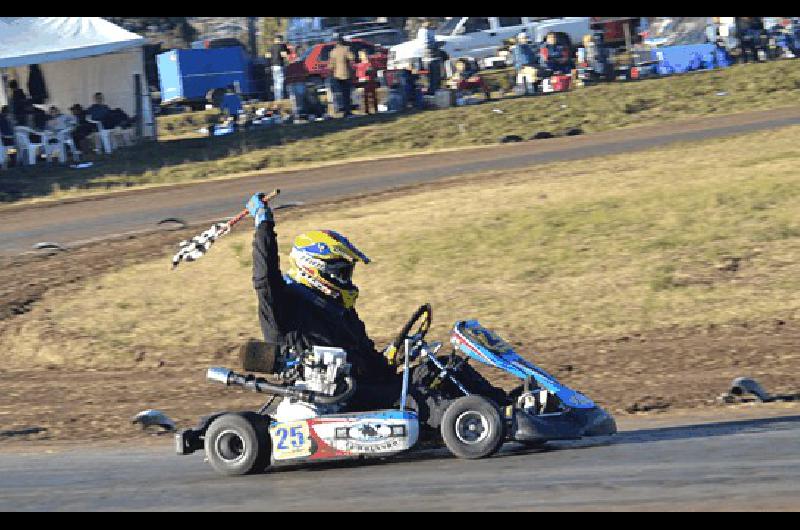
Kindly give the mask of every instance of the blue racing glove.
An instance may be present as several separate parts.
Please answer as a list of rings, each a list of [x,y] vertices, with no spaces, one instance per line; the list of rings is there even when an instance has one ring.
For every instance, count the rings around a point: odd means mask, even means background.
[[[273,221],[273,217],[271,209],[262,201],[266,194],[262,192],[260,192],[251,196],[251,197],[246,204],[247,209],[254,219],[256,229],[263,221]]]

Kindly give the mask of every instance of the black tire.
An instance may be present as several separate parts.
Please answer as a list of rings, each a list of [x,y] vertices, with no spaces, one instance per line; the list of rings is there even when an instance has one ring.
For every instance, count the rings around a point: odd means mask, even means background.
[[[270,455],[270,444],[266,418],[251,412],[224,414],[213,421],[206,432],[204,439],[205,452],[209,462],[216,471],[222,474],[232,476],[249,474],[262,471],[268,466]]]
[[[443,415],[440,430],[445,444],[452,454],[459,458],[472,459],[478,459],[490,456],[499,450],[505,439],[505,427],[504,422],[495,404],[482,396],[472,395],[459,398],[450,405]]]

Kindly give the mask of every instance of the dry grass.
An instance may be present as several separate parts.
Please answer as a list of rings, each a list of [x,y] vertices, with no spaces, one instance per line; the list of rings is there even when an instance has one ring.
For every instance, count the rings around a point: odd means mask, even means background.
[[[540,131],[558,133],[577,126],[587,132],[654,123],[683,118],[782,107],[800,103],[800,61],[787,60],[766,63],[741,65],[718,71],[702,72],[631,83],[610,83],[542,97],[510,98],[486,104],[432,111],[390,114],[283,127],[272,127],[213,139],[193,138],[147,144],[117,152],[98,161],[95,167],[78,171],[55,167],[22,168],[0,173],[0,202],[83,195],[128,187],[155,185],[223,177],[237,173],[307,165],[358,158],[493,144],[509,134],[528,138]],[[174,132],[182,134],[203,125],[207,113],[164,117],[164,126],[171,124]]]
[[[358,308],[374,338],[388,339],[417,305],[428,300],[434,305],[435,336],[441,337],[457,318],[476,317],[514,339],[617,336],[650,329],[776,318],[795,319],[800,308],[800,228],[797,136],[800,126],[775,131],[624,155],[553,164],[523,171],[488,174],[372,201],[322,207],[282,221],[278,215],[280,242],[285,255],[292,237],[305,229],[332,228],[346,234],[375,260],[356,269],[356,279],[363,291]],[[259,336],[250,277],[250,229],[221,240],[207,257],[170,273],[168,256],[95,278],[80,287],[50,291],[21,328],[0,338],[7,365],[29,364],[127,365],[138,355],[187,362],[205,361],[227,353],[246,336]]]

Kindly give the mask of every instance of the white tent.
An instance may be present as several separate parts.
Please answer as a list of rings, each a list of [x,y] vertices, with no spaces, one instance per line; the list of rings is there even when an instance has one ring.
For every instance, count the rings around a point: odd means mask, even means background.
[[[65,112],[76,102],[85,108],[93,103],[93,93],[102,92],[109,107],[122,109],[131,116],[141,113],[143,136],[153,136],[155,132],[151,104],[145,78],[143,48],[145,39],[99,17],[0,17],[0,70],[4,83],[0,83],[0,104],[6,104],[5,86],[9,80],[16,79],[20,87],[27,92],[29,65],[39,64],[49,95],[46,106],[55,105]]]

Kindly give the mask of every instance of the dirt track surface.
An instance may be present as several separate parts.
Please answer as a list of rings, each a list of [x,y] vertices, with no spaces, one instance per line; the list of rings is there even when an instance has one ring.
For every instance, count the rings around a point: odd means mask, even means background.
[[[536,352],[531,358],[565,383],[580,390],[619,417],[626,417],[644,411],[658,412],[706,408],[724,411],[731,406],[717,404],[716,397],[727,391],[732,380],[740,376],[755,377],[770,393],[796,393],[797,346],[800,342],[800,324],[793,322],[765,322],[757,324],[689,330],[655,330],[639,336],[589,340],[551,339],[544,344],[531,336],[521,351]],[[0,407],[0,448],[23,448],[30,442],[98,441],[125,440],[138,432],[129,422],[137,412],[149,408],[160,409],[182,426],[193,426],[199,417],[216,410],[250,410],[259,408],[266,397],[241,389],[226,388],[205,381],[205,366],[188,355],[184,365],[169,363],[159,367],[159,359],[144,359],[139,367],[114,369],[72,369],[66,368],[0,369],[0,388],[4,389]],[[235,350],[239,344],[231,344],[228,351],[221,351],[210,364],[238,369]],[[488,378],[507,389],[513,388],[519,381],[498,376],[499,371],[476,366]]]
[[[146,441],[137,446],[64,448],[47,453],[0,453],[0,510],[30,511],[117,510],[284,511],[343,510],[559,510],[800,510],[797,478],[800,473],[800,416],[797,408],[766,406],[760,409],[737,409],[725,415],[660,415],[622,419],[618,436],[610,438],[553,443],[547,449],[527,450],[511,443],[491,459],[472,461],[454,459],[444,450],[430,450],[387,459],[276,468],[264,474],[242,477],[220,477],[203,461],[202,454],[175,456],[169,437]]]
[[[123,192],[81,201],[0,210],[0,253],[13,254],[28,250],[37,242],[52,241],[65,245],[126,232],[153,229],[159,220],[176,216],[191,223],[228,216],[239,210],[246,197],[256,191],[278,187],[285,190],[281,201],[319,201],[437,180],[443,177],[495,170],[506,170],[550,162],[643,149],[678,141],[691,141],[800,123],[800,107],[779,109],[666,123],[662,125],[620,129],[583,136],[574,136],[487,147],[338,164],[312,169],[252,174],[238,178],[151,189],[131,193]]]

